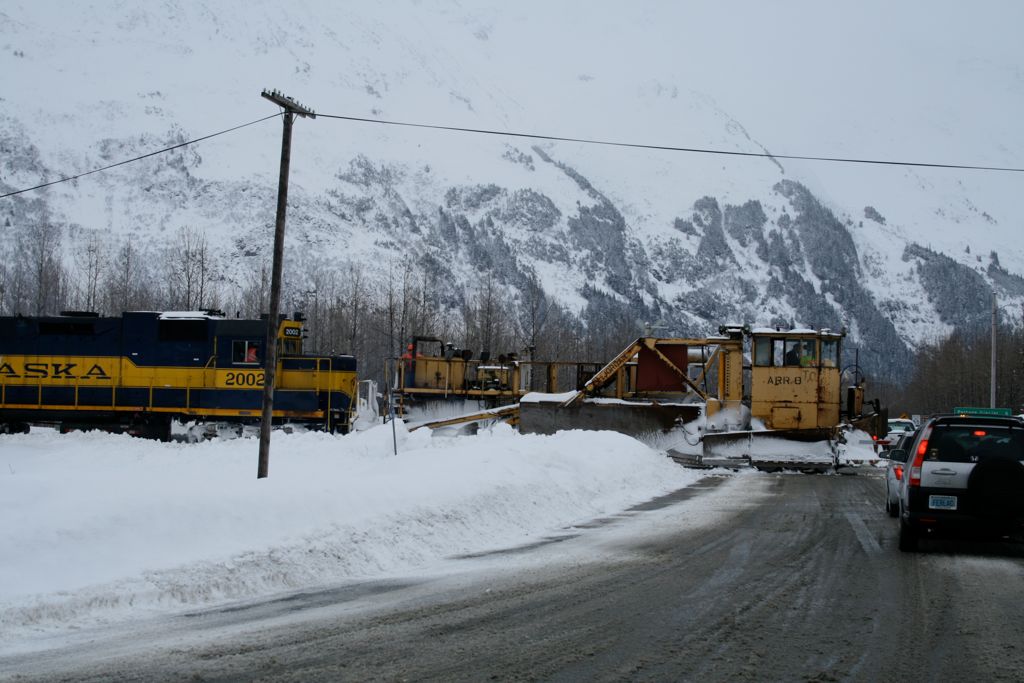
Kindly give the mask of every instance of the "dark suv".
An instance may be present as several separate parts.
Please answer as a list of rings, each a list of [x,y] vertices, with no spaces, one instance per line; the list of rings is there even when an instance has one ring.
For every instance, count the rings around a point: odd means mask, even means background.
[[[916,551],[920,538],[964,534],[996,538],[1023,535],[1024,525],[1024,420],[1014,417],[955,415],[932,417],[924,424],[908,447],[905,459],[907,466],[899,486],[900,551]],[[890,458],[899,459],[902,453],[890,452]]]

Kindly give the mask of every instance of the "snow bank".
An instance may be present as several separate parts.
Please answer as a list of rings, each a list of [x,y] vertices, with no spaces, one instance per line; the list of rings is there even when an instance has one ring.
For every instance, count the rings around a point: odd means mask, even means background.
[[[0,640],[12,631],[114,617],[120,612],[174,609],[336,581],[408,571],[445,557],[525,542],[544,533],[616,511],[691,483],[698,477],[638,441],[617,433],[572,431],[549,436],[518,434],[502,423],[475,436],[432,436],[426,429],[409,433],[398,423],[398,456],[393,455],[391,425],[341,437],[318,433],[274,434],[268,479],[256,480],[257,440],[251,439],[194,444],[160,443],[101,433],[61,435],[45,430],[0,438]]]

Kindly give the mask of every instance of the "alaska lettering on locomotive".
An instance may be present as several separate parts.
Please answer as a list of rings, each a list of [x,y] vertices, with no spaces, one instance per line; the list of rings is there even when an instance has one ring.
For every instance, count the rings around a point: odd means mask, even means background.
[[[0,380],[7,378],[14,379],[23,378],[83,379],[111,380],[110,375],[99,365],[93,364],[85,372],[77,372],[78,363],[47,363],[29,362],[17,367],[12,366],[10,362],[2,362],[0,366]]]

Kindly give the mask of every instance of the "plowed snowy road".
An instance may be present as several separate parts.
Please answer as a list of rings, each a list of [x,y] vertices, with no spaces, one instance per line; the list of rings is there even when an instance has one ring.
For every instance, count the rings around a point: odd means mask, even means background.
[[[882,512],[883,481],[876,470],[853,476],[758,474],[706,478],[696,487],[609,520],[600,520],[530,546],[453,560],[435,576],[336,587],[141,624],[84,634],[53,649],[0,659],[0,677],[29,680],[489,680],[1018,680],[1024,668],[1024,551],[1015,546],[954,543],[932,545],[927,553],[906,556],[896,549],[897,524]],[[912,632],[918,645],[905,649]]]

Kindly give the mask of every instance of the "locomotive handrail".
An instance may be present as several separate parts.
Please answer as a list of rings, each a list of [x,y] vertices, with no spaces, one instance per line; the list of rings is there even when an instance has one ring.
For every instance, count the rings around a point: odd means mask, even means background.
[[[327,408],[325,418],[325,423],[328,433],[333,432],[334,426],[332,419],[331,405],[332,391],[333,388],[330,383],[331,361],[328,361],[328,372],[329,378],[327,386]],[[319,385],[320,380],[318,371],[317,384]]]

